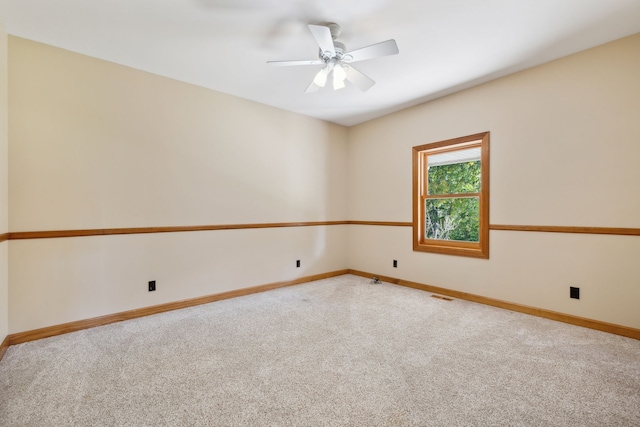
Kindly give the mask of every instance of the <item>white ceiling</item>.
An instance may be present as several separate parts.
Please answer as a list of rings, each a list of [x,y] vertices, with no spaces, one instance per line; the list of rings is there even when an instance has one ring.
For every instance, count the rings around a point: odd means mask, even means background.
[[[295,112],[349,126],[616,39],[640,32],[640,0],[249,0],[0,0],[0,19],[8,33]],[[398,43],[400,54],[357,63],[357,68],[376,81],[376,85],[364,94],[352,85],[335,93],[328,87],[316,93],[303,93],[318,70],[319,66],[271,67],[265,63],[270,60],[317,59],[318,48],[306,24],[336,22],[342,26],[341,42],[350,50],[393,38]]]

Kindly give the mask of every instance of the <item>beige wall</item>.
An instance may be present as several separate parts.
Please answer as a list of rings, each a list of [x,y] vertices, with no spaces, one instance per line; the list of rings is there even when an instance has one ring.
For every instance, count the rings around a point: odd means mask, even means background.
[[[349,129],[349,220],[411,221],[411,146],[486,131],[491,131],[491,224],[592,226],[597,227],[640,227],[640,139],[640,34],[632,36],[373,121]],[[640,328],[640,285],[637,268],[640,251],[640,238],[634,237],[491,231],[491,260],[479,260],[411,251],[411,229],[354,226],[349,229],[349,267],[603,321]],[[581,300],[569,300],[569,286],[581,287]],[[399,268],[392,268],[392,259],[398,259]]]
[[[342,220],[346,218],[346,128],[74,53],[9,36],[10,177],[10,231],[16,231]],[[10,333],[136,308],[346,268],[346,226],[336,226],[113,236],[10,241]],[[157,280],[158,291],[151,293],[146,290],[148,280]],[[294,266],[297,259],[302,261],[301,269]]]
[[[261,222],[309,221],[344,219],[346,212],[345,172],[346,164],[345,128],[194,86],[10,36],[10,81],[11,231]]]
[[[8,111],[7,82],[8,72],[7,65],[8,45],[7,34],[2,23],[0,21],[0,235],[4,234],[8,232],[8,166]],[[8,241],[0,242],[0,344],[8,333]]]
[[[9,37],[9,156],[9,227],[11,231],[338,220],[411,221],[411,146],[489,130],[491,134],[491,224],[640,227],[640,168],[636,168],[640,130],[640,34],[348,129],[15,37]],[[412,252],[410,227],[332,226],[174,233],[10,241],[0,247],[9,252],[9,329],[12,333],[151,305],[346,268],[368,271],[603,321],[640,328],[638,267],[639,237],[491,231],[491,259],[481,260]],[[568,299],[568,286],[580,286],[582,300]],[[146,292],[147,280],[158,281],[156,293]],[[295,268],[295,259],[302,259],[302,268]]]
[[[11,241],[10,265],[10,332],[12,333],[200,296],[338,270],[346,268],[346,226],[327,227],[275,228],[269,229],[171,233]],[[147,292],[148,280],[157,280],[157,291]],[[294,267],[296,259],[301,259],[301,268]]]

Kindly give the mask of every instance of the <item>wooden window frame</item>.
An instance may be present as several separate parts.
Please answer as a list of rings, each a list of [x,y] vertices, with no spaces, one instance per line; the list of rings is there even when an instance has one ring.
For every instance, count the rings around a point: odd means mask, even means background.
[[[413,250],[417,251],[489,259],[489,173],[490,169],[489,154],[489,131],[462,137],[417,146],[412,148],[413,166]],[[427,193],[427,177],[426,159],[429,154],[437,154],[449,151],[455,151],[479,146],[481,150],[481,187],[479,193],[465,193],[464,196],[479,196],[479,242],[466,242],[445,240],[427,239],[424,236],[425,225],[424,200],[429,197]],[[454,195],[437,195],[437,198],[450,197],[462,197],[455,193]]]

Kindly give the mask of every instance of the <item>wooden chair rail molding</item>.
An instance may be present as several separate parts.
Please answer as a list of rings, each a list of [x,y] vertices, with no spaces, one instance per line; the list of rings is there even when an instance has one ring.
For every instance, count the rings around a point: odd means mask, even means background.
[[[490,224],[490,230],[513,231],[540,232],[568,233],[591,234],[621,235],[636,236],[640,236],[640,228],[626,228],[604,227],[567,226],[548,226],[526,225],[506,225]]]
[[[352,225],[362,225],[385,226],[389,226],[410,227],[413,225],[412,222],[402,222],[380,221],[350,221],[352,220],[348,221],[347,220],[347,224]]]
[[[35,231],[13,232],[9,232],[9,240],[35,239],[48,238],[75,237],[109,235],[136,234],[202,231],[231,230],[269,228],[296,227],[317,226],[342,225],[349,223],[346,221],[316,221],[313,222],[261,223],[237,224],[202,225],[190,226],[172,226],[150,227],[117,228],[97,229],[71,230]]]
[[[269,228],[297,227],[345,225],[357,225],[403,227],[411,227],[413,222],[381,221],[367,221],[345,220],[343,221],[322,221],[300,222],[266,223],[231,224],[184,226],[139,227],[71,230],[33,231],[12,232],[0,234],[0,242],[7,240],[14,240],[54,238],[115,235],[204,231],[252,229]],[[640,228],[589,227],[581,226],[551,226],[529,225],[513,225],[491,224],[489,230],[510,231],[570,233],[640,236]]]

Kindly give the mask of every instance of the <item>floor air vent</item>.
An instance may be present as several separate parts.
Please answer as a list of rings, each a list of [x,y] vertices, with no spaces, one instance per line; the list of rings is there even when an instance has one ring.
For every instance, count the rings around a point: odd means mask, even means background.
[[[451,298],[446,297],[438,295],[431,295],[431,297],[447,301],[453,301],[453,299]]]

